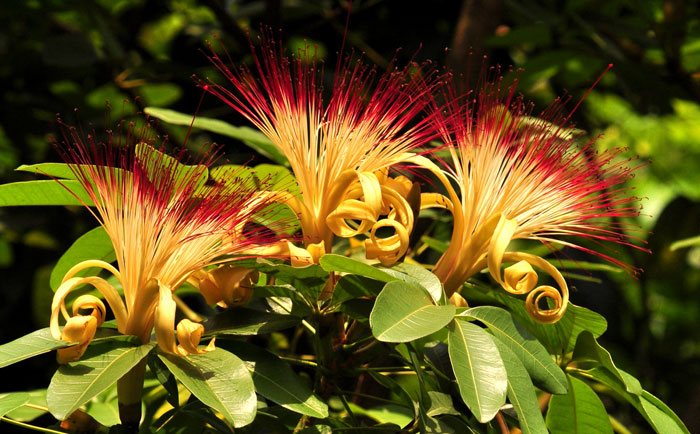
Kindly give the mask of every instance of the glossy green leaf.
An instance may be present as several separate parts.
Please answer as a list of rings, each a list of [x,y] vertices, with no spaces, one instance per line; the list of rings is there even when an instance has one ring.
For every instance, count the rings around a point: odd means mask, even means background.
[[[205,333],[208,335],[215,335],[219,334],[228,335],[251,335],[264,334],[286,329],[296,326],[300,322],[300,318],[292,315],[288,315],[269,312],[263,312],[246,308],[237,308],[233,309],[228,309],[216,314],[205,323]]]
[[[435,391],[427,391],[428,395],[430,399],[430,407],[426,413],[429,416],[433,417],[445,414],[460,415],[459,411],[455,410],[451,396],[447,394]]]
[[[509,312],[500,308],[489,306],[470,308],[459,315],[478,320],[488,327],[496,337],[508,345],[512,352],[516,354],[535,383],[544,390],[557,394],[566,393],[567,382],[565,373],[554,361],[543,345],[539,342],[529,333],[521,327],[517,326]]]
[[[38,180],[32,181],[18,182],[0,185],[0,206],[40,206],[51,205],[58,206],[75,205],[92,204],[92,201],[87,194],[82,186],[78,181],[70,180],[59,181],[53,180]],[[74,196],[71,192],[75,193],[78,197]]]
[[[1,346],[0,347],[0,368],[7,366],[34,356],[46,353],[59,348],[70,346],[69,343],[59,340],[54,339],[49,328],[44,328],[33,332]]]
[[[265,135],[258,131],[248,127],[237,127],[217,119],[202,117],[198,116],[193,121],[193,115],[184,114],[173,110],[153,107],[148,107],[143,111],[148,115],[174,125],[193,125],[193,127],[225,136],[240,140],[248,146],[262,155],[279,164],[288,165],[288,160],[284,155]]]
[[[51,288],[55,291],[61,283],[61,281],[68,270],[79,263],[86,260],[95,259],[101,260],[109,263],[114,261],[116,257],[112,243],[109,237],[103,227],[100,226],[89,231],[76,240],[60,258],[51,272],[50,283]],[[85,269],[76,275],[81,276],[94,274],[97,269]]]
[[[46,398],[47,389],[39,389],[26,392],[14,392],[17,393],[27,394],[29,398],[26,404],[7,413],[6,416],[12,419],[25,422],[33,420],[42,415],[47,413],[47,411],[42,409],[47,407]],[[7,394],[12,395],[13,393]]]
[[[397,426],[402,428],[409,424],[413,420],[414,416],[412,409],[393,404],[380,405],[369,408],[363,408],[351,402],[349,405],[353,413],[358,416],[366,416],[380,423],[397,425]]]
[[[371,265],[345,256],[334,254],[326,254],[321,257],[319,261],[320,266],[327,272],[334,272],[354,274],[384,282],[391,282],[397,279],[384,271]]]
[[[456,311],[454,305],[436,306],[433,300],[424,288],[414,283],[396,281],[387,283],[377,298],[370,316],[370,325],[373,334],[378,340],[386,342],[408,342],[438,331],[451,321]]]
[[[253,380],[243,360],[219,347],[210,352],[184,357],[159,354],[160,358],[179,381],[203,403],[220,412],[224,418],[236,427],[240,427],[250,424],[255,418],[257,402]]]
[[[605,408],[596,393],[584,382],[576,377],[568,376],[569,386],[567,395],[553,395],[550,401],[546,419],[547,427],[552,434],[586,434],[591,433],[612,434],[613,430]]]
[[[507,377],[507,372],[492,336],[476,325],[463,320],[455,319],[450,325],[448,337],[449,354],[455,376],[462,399],[479,421],[485,423],[493,419],[500,408],[505,402],[508,384]]]
[[[637,379],[631,376],[623,376],[614,363],[609,352],[600,346],[593,335],[587,331],[583,331],[579,336],[574,350],[573,357],[573,361],[582,361],[587,360],[597,362],[614,375],[625,385],[627,392],[637,395],[642,394],[643,390],[641,385]]]
[[[328,408],[294,372],[289,366],[273,354],[258,347],[239,341],[230,341],[217,341],[218,346],[232,352],[249,364],[256,392],[266,398],[286,408],[295,412],[317,418],[328,418]]]
[[[573,374],[581,376],[587,379],[594,380],[606,386],[633,405],[654,429],[658,433],[662,434],[671,433],[689,434],[689,431],[680,418],[665,404],[657,398],[644,390],[641,395],[637,395],[627,392],[625,384],[615,375],[608,370],[601,367],[597,367],[589,370],[575,370]],[[630,374],[618,369],[618,372],[624,377],[626,382],[634,378]]]
[[[421,286],[426,289],[436,303],[441,302],[444,298],[443,286],[437,276],[423,267],[418,265],[403,263],[399,263],[390,268],[381,268],[381,270],[394,277],[400,280],[417,282]]]
[[[514,351],[509,341],[501,340],[497,335],[494,340],[498,348],[508,375],[508,384],[507,395],[508,399],[513,406],[518,416],[519,424],[520,428],[524,434],[546,434],[547,430],[543,416],[539,406],[536,391],[528,373],[521,360]]]
[[[75,175],[68,164],[62,163],[38,163],[40,164],[26,165],[21,165],[14,170],[48,176],[58,178],[76,180]]]
[[[134,347],[125,341],[114,341],[91,345],[79,361],[60,366],[58,370],[54,375],[48,388],[47,401],[50,412],[59,420],[63,420],[88,401],[115,383],[141,361],[154,348],[155,344],[148,344]]]
[[[25,404],[30,401],[30,395],[25,392],[19,392],[15,393],[4,394],[0,395],[0,417],[4,416],[8,413],[16,409],[21,407]]]

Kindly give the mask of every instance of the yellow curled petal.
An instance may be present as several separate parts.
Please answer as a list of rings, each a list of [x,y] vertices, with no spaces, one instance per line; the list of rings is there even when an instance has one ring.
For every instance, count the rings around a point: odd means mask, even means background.
[[[382,191],[380,183],[377,177],[374,173],[362,172],[358,172],[357,176],[361,186],[363,195],[363,202],[367,204],[370,209],[381,209],[382,205]]]
[[[177,351],[174,332],[175,326],[176,304],[172,296],[172,291],[167,285],[163,285],[159,283],[159,298],[158,303],[155,309],[155,324],[154,324],[156,339],[159,347],[162,351],[175,354]]]
[[[568,286],[564,278],[557,268],[541,257],[527,253],[517,252],[507,252],[504,256],[504,260],[509,261],[526,261],[532,265],[542,270],[552,277],[560,289],[547,285],[543,285],[535,288],[529,293],[526,299],[526,307],[530,315],[535,319],[544,323],[553,323],[557,321],[565,314],[569,299],[569,295]],[[552,301],[554,307],[549,307],[546,303],[547,298]]]
[[[508,219],[501,215],[494,231],[492,234],[488,250],[487,263],[489,271],[492,276],[497,282],[503,286],[504,282],[501,273],[501,264],[508,245],[511,241],[517,227],[517,222],[512,219]]]
[[[255,270],[227,265],[223,265],[210,271],[202,271],[196,275],[197,281],[196,285],[208,304],[219,304],[223,307],[241,305],[246,303],[252,298],[253,285],[257,278],[258,274]]]
[[[348,199],[341,202],[336,209],[327,216],[326,223],[331,231],[338,236],[346,238],[352,237],[367,232],[375,221],[381,209],[374,209],[368,204],[355,199]],[[359,221],[358,227],[354,228],[348,224],[348,221]]]
[[[61,331],[60,339],[66,342],[79,342],[79,344],[71,347],[63,348],[57,350],[57,360],[59,364],[65,364],[79,359],[84,353],[89,343],[94,336],[98,326],[98,321],[93,315],[80,315],[69,318],[66,324]]]
[[[119,271],[115,267],[108,263],[104,261],[98,260],[87,260],[79,263],[74,266],[67,271],[62,280],[62,283],[71,278],[81,271],[91,268],[101,268],[108,271],[113,275],[119,280],[121,280],[121,276]]]
[[[437,193],[421,193],[421,201],[420,208],[421,210],[431,208],[440,208],[450,210],[448,211],[453,212],[454,208],[452,202],[448,198],[441,194]]]
[[[321,241],[320,243],[311,243],[305,248],[296,246],[290,242],[288,244],[291,264],[295,267],[302,267],[318,263],[321,256],[326,253],[325,246],[325,242]]]
[[[88,294],[80,296],[74,300],[72,307],[73,316],[79,316],[81,310],[91,309],[90,316],[93,316],[97,321],[97,327],[101,326],[105,319],[106,315],[106,309],[104,303],[96,297]]]
[[[177,326],[177,339],[179,344],[177,348],[179,354],[185,356],[189,354],[200,354],[214,350],[213,341],[204,349],[199,349],[199,344],[204,331],[204,327],[202,324],[194,322],[188,319],[182,319]]]
[[[377,259],[385,266],[391,266],[407,252],[409,240],[409,233],[406,227],[394,220],[384,219],[376,223],[373,227],[369,237],[365,242],[366,255],[368,259]],[[377,230],[388,227],[393,228],[396,233],[388,237],[382,238],[377,237]]]
[[[538,278],[537,274],[528,261],[522,260],[511,266],[506,268],[504,272],[504,288],[509,292],[515,294],[526,294],[533,290],[537,284]]]

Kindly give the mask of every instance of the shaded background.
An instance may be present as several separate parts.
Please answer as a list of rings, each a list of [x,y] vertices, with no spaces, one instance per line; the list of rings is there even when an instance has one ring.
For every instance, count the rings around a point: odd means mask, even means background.
[[[636,279],[624,273],[588,274],[575,282],[572,300],[605,315],[611,325],[601,340],[621,366],[639,378],[646,389],[662,397],[684,420],[692,433],[700,430],[700,247],[670,248],[675,241],[700,235],[700,24],[697,4],[680,0],[530,1],[484,0],[409,2],[398,0],[354,1],[344,49],[364,53],[369,62],[385,67],[391,60],[429,59],[463,73],[481,65],[465,55],[471,50],[474,60],[487,53],[490,62],[523,68],[520,90],[542,109],[556,96],[569,93],[576,101],[611,62],[615,66],[587,98],[573,118],[579,128],[599,137],[598,147],[629,147],[628,156],[639,155],[644,163],[632,181],[636,196],[643,197],[644,215],[637,221],[653,254],[620,250],[619,257],[645,271]],[[350,6],[347,2],[274,0],[233,1],[219,0],[26,0],[4,0],[0,7],[0,179],[4,182],[33,178],[13,171],[17,165],[59,160],[50,145],[56,113],[97,129],[110,124],[105,118],[127,117],[149,106],[166,107],[187,113],[195,112],[202,96],[191,76],[209,77],[214,74],[202,53],[207,41],[221,41],[235,61],[249,61],[247,32],[258,33],[261,22],[279,30],[289,49],[312,43],[330,71],[335,64],[336,54],[341,48]],[[48,324],[51,296],[47,278],[55,261],[78,236],[96,225],[83,210],[72,208],[26,208],[0,208],[0,343],[8,341]],[[52,354],[0,370],[2,391],[45,388],[55,367]],[[265,162],[241,143],[197,132],[186,145],[194,150],[214,141],[222,143],[229,160]],[[203,100],[199,114],[243,125],[243,121],[209,96]],[[629,409],[611,400],[605,402],[613,415],[641,432],[648,428]],[[186,130],[161,124],[159,129],[180,145]]]

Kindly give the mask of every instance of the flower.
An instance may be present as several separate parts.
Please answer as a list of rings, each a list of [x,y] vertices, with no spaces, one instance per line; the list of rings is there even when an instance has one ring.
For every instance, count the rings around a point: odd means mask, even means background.
[[[549,262],[531,253],[508,251],[509,242],[516,239],[535,240],[547,245],[557,244],[591,253],[623,267],[623,263],[608,253],[582,246],[580,239],[587,239],[596,243],[609,242],[637,247],[625,233],[622,220],[638,215],[637,199],[629,195],[625,183],[633,170],[616,159],[619,151],[595,152],[592,141],[580,145],[572,129],[567,128],[559,100],[538,118],[529,116],[530,108],[516,93],[517,81],[504,90],[500,78],[484,84],[478,93],[471,92],[462,98],[455,97],[455,92],[448,90],[444,106],[434,108],[439,115],[438,126],[451,158],[451,163],[444,162],[444,169],[422,157],[413,158],[435,174],[447,190],[447,197],[433,192],[422,195],[422,208],[437,207],[448,209],[454,217],[454,227],[448,247],[432,271],[444,282],[447,295],[452,296],[466,280],[484,268],[508,293],[526,295],[526,306],[531,316],[544,323],[555,322],[564,314],[568,299],[568,287],[560,272]],[[547,285],[537,286],[538,277],[532,266],[542,270],[552,277],[560,289]],[[515,262],[501,273],[503,262]],[[549,297],[554,305],[545,303]]]
[[[175,321],[176,305],[173,292],[194,274],[214,264],[219,264],[271,239],[270,232],[246,224],[270,203],[238,178],[235,171],[228,174],[226,182],[208,182],[208,166],[214,159],[210,155],[195,165],[187,166],[151,146],[158,142],[147,125],[138,131],[132,124],[116,136],[109,132],[105,142],[98,141],[93,134],[84,135],[75,128],[66,126],[64,145],[59,147],[74,177],[84,189],[92,203],[83,203],[103,227],[114,247],[117,266],[96,260],[83,261],[67,272],[53,299],[50,326],[54,338],[80,342],[79,346],[60,350],[58,357],[62,363],[79,358],[105,317],[106,310],[102,300],[92,296],[79,297],[73,304],[73,316],[69,315],[65,306],[66,297],[73,289],[86,284],[95,287],[102,295],[114,314],[118,331],[123,334],[136,336],[144,343],[148,342],[154,328],[159,347],[166,352],[184,354],[201,351],[196,348],[204,326],[184,319],[177,327],[177,336],[180,346],[176,345]],[[109,280],[96,276],[79,277],[79,272],[96,266],[112,274],[123,290],[123,299]],[[62,331],[58,324],[61,312],[67,323]],[[71,190],[78,198],[80,192]]]
[[[299,186],[300,196],[288,194],[285,201],[300,219],[305,247],[289,246],[292,262],[301,265],[317,262],[319,257],[331,249],[334,236],[349,238],[369,234],[365,244],[368,257],[378,259],[385,265],[390,265],[406,253],[414,216],[407,198],[414,185],[404,176],[392,178],[388,174],[388,169],[405,161],[437,134],[428,118],[417,119],[429,103],[430,92],[439,83],[433,72],[424,74],[420,67],[413,65],[403,69],[393,68],[383,74],[349,58],[338,63],[328,101],[322,99],[324,76],[323,67],[316,62],[312,49],[307,47],[290,58],[268,37],[263,42],[260,55],[253,46],[254,69],[243,66],[231,69],[213,51],[209,58],[231,84],[230,88],[213,83],[202,83],[203,88],[220,99],[246,118],[271,140],[286,156]],[[390,236],[380,236],[387,231],[392,232]]]

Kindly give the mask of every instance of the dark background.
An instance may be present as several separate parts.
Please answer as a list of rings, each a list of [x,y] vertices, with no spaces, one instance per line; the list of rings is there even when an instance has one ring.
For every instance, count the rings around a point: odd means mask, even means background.
[[[481,66],[481,56],[487,54],[490,63],[522,68],[520,90],[542,110],[554,97],[568,93],[577,101],[611,62],[615,65],[572,117],[577,126],[593,136],[600,134],[598,147],[628,147],[628,156],[639,155],[643,164],[632,181],[635,194],[643,198],[644,213],[637,222],[652,254],[622,250],[619,257],[645,271],[636,278],[625,273],[585,274],[592,282],[574,281],[573,301],[603,313],[611,325],[602,340],[620,366],[639,377],[646,389],[658,395],[680,414],[692,432],[700,432],[700,247],[669,248],[674,241],[700,235],[700,21],[696,3],[680,0],[530,1],[482,0],[413,2],[386,0],[344,2],[331,1],[117,0],[4,0],[0,6],[0,178],[5,182],[34,178],[12,170],[19,165],[59,160],[49,143],[57,132],[55,117],[58,112],[67,120],[96,128],[110,126],[110,118],[128,117],[148,106],[165,107],[193,114],[203,97],[191,76],[215,76],[203,53],[207,40],[225,46],[235,62],[249,61],[247,32],[258,35],[261,23],[272,27],[291,51],[307,43],[318,46],[317,52],[331,71],[345,36],[345,52],[363,53],[369,62],[384,67],[391,61],[428,60],[466,74]],[[0,343],[9,341],[48,324],[51,296],[47,277],[59,256],[80,235],[95,225],[86,212],[76,208],[0,208]],[[46,387],[54,368],[53,356],[49,355],[0,370],[2,392]],[[214,141],[222,144],[229,160],[265,162],[242,144],[209,134],[197,133],[185,144],[194,150]],[[199,115],[219,118],[237,125],[246,124],[209,96],[203,99]],[[168,134],[175,145],[182,144],[186,129],[160,124],[160,132]],[[622,420],[635,419],[613,401],[605,401],[611,413]]]

